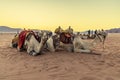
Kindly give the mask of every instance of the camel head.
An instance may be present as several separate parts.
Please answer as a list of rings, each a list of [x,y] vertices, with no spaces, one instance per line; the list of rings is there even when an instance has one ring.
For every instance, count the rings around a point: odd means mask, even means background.
[[[52,36],[53,40],[53,44],[55,48],[58,47],[59,47],[60,43],[60,35],[56,34]]]
[[[48,35],[45,31],[44,33],[43,31],[41,39],[43,42],[44,45],[48,39]]]

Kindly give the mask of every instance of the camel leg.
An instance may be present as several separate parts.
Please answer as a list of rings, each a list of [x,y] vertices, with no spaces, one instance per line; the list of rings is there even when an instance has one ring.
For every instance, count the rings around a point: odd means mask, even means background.
[[[11,42],[9,46],[11,48],[13,48],[13,44]]]
[[[35,56],[38,54],[30,48],[28,48],[27,51],[28,54]]]
[[[105,45],[103,43],[103,52],[105,49]]]
[[[21,48],[20,50],[19,46],[17,46],[17,50],[20,52],[21,52]]]
[[[53,44],[47,44],[49,52],[50,51],[51,52],[55,52],[55,50]]]
[[[33,54],[33,53],[32,49],[33,51],[32,47],[28,46],[30,47],[27,47],[27,53],[31,55]]]
[[[30,51],[31,53],[29,46],[27,49],[27,53],[30,54]]]
[[[90,50],[86,50],[80,49],[81,52],[86,53],[90,53],[92,51]]]
[[[105,45],[103,43],[103,49],[105,49]]]
[[[37,54],[37,53],[33,51],[32,54],[34,56],[38,55]]]
[[[79,53],[90,53],[92,51],[87,49],[86,50],[82,49],[81,49],[74,49],[74,52]]]
[[[105,44],[103,40],[103,52],[105,49]]]

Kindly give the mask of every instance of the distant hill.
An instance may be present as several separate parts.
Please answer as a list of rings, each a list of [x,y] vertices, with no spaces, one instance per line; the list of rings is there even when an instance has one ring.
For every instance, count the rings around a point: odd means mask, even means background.
[[[106,30],[108,33],[120,33],[120,28],[112,28],[114,29]]]
[[[0,26],[0,33],[7,32],[14,32],[17,33],[15,32],[22,30],[19,28],[11,28],[7,26]]]

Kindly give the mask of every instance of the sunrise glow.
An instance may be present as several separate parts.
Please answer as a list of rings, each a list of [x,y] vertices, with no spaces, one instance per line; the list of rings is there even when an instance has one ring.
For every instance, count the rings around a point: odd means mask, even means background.
[[[65,29],[69,26],[71,26],[74,30],[75,31],[84,31],[90,29],[94,29],[92,30],[99,29],[105,29],[116,28],[120,27],[120,0],[0,0],[0,26],[7,26],[15,28],[19,28],[36,29],[43,29],[50,30],[54,31],[56,27],[60,26],[64,29]]]

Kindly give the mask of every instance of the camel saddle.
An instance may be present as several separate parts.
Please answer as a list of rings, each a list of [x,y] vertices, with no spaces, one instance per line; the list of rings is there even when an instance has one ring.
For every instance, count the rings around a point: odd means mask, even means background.
[[[72,44],[72,39],[71,41],[72,35],[69,33],[62,32],[60,35],[60,41],[66,44]]]
[[[20,49],[23,48],[24,43],[26,38],[31,34],[33,34],[38,41],[41,42],[38,40],[38,36],[36,35],[34,35],[36,34],[32,31],[25,30],[23,31],[19,34],[18,42],[18,46]]]

